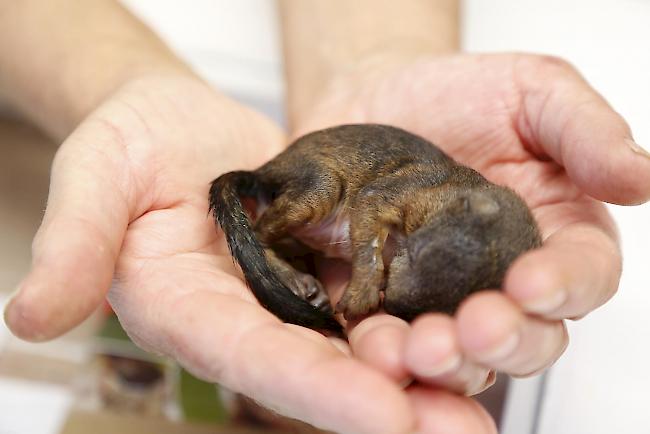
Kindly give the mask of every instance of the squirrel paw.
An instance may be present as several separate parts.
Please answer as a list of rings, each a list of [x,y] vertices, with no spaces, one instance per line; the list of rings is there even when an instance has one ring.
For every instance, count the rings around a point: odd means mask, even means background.
[[[336,312],[343,313],[344,317],[347,321],[358,319],[375,312],[379,309],[380,299],[379,291],[356,291],[348,288],[341,299],[336,306]]]
[[[289,287],[297,296],[307,301],[318,310],[328,313],[333,313],[333,311],[328,294],[324,289],[322,285],[316,278],[309,274],[296,272],[292,278]]]

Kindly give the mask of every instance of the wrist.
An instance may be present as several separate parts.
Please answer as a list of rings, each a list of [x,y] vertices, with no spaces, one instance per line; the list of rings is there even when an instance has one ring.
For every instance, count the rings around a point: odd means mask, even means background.
[[[39,127],[56,140],[60,141],[69,135],[83,119],[99,105],[119,89],[133,82],[149,77],[177,76],[182,77],[196,77],[189,68],[172,56],[160,56],[154,53],[143,53],[136,56],[106,56],[94,59],[81,59],[64,64],[52,79],[46,86],[42,86],[32,77],[27,77],[7,93],[8,102],[13,108]]]
[[[334,0],[323,2],[316,0],[281,0],[280,7],[282,21],[288,96],[288,112],[290,123],[294,127],[296,119],[311,108],[324,92],[336,83],[345,82],[354,83],[357,78],[372,75],[424,56],[444,55],[458,51],[459,45],[458,18],[458,0],[414,0],[407,2],[398,2],[367,0]]]
[[[91,111],[112,92],[134,77],[154,72],[192,74],[162,41],[115,0],[95,0],[91,2],[76,0],[53,0],[46,2],[31,1],[19,2],[3,2],[0,17],[0,50],[0,93],[4,94],[10,106],[58,140],[63,138]]]
[[[412,67],[420,63],[428,62],[443,54],[434,54],[424,51],[398,51],[380,50],[367,56],[347,65],[328,77],[327,81],[322,83],[321,87],[310,94],[300,94],[289,100],[287,106],[290,128],[293,135],[302,135],[317,129],[333,126],[338,123],[358,123],[373,122],[362,101],[372,101],[376,96],[377,92],[382,92],[387,85],[393,81],[389,78],[399,76],[401,71]]]

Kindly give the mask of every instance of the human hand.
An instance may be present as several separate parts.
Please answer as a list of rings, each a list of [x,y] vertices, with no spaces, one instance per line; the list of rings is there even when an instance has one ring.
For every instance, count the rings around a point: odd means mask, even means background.
[[[92,113],[61,146],[54,163],[47,212],[33,244],[33,265],[6,311],[6,321],[17,336],[36,341],[53,338],[82,321],[102,302],[110,286],[108,298],[128,334],[144,349],[173,357],[196,375],[247,395],[282,414],[341,432],[370,433],[409,433],[417,422],[424,433],[435,421],[436,426],[465,426],[467,432],[494,432],[487,416],[474,405],[450,394],[429,390],[412,390],[409,395],[379,373],[347,355],[345,345],[310,330],[283,323],[257,304],[235,267],[222,237],[207,214],[207,191],[211,180],[225,171],[258,167],[286,146],[283,134],[265,118],[219,95],[194,78],[170,76],[142,78],[128,84]]]
[[[407,58],[374,58],[333,78],[310,111],[296,110],[295,126],[297,134],[344,123],[383,123],[398,126],[431,140],[460,162],[477,169],[493,182],[510,186],[522,195],[532,209],[545,238],[544,247],[521,256],[512,266],[505,279],[503,292],[485,291],[473,295],[464,302],[454,318],[436,314],[423,315],[410,325],[389,315],[376,315],[360,323],[350,334],[353,354],[400,382],[410,374],[422,383],[445,387],[468,394],[478,393],[493,381],[495,369],[518,377],[534,374],[553,364],[569,343],[564,319],[580,318],[608,300],[616,291],[622,267],[616,229],[601,200],[621,204],[638,204],[650,198],[650,156],[635,145],[629,127],[569,64],[557,58],[518,54]]]

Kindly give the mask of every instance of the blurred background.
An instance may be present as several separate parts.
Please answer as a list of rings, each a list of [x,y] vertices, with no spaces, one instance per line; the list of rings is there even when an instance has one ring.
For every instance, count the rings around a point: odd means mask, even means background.
[[[78,329],[52,343],[33,345],[17,341],[0,323],[0,434],[53,434],[92,433],[173,433],[264,432],[257,425],[269,416],[192,377],[172,363],[141,352],[129,342],[107,308]],[[619,225],[624,251],[624,272],[619,293],[607,305],[582,320],[569,324],[571,343],[564,357],[547,373],[533,379],[510,381],[504,378],[482,399],[500,422],[501,434],[602,434],[647,432],[650,420],[645,393],[650,389],[650,314],[650,276],[644,265],[650,251],[650,205],[632,208],[610,207]],[[558,55],[570,60],[630,123],[638,143],[650,147],[650,0],[466,0],[463,4],[463,44],[466,51],[525,51]],[[283,87],[281,54],[275,5],[272,0],[191,0],[184,2],[169,0],[124,0],[125,4],[160,34],[186,60],[210,82],[232,96],[283,122]],[[45,205],[49,168],[56,147],[30,127],[0,114],[0,307],[30,265],[30,241],[39,223]],[[232,420],[248,422],[247,428],[220,427]],[[276,432],[294,432],[302,428],[279,426]]]

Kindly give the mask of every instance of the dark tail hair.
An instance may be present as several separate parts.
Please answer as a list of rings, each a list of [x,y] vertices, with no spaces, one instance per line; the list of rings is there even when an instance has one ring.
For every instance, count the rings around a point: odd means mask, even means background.
[[[255,235],[239,196],[253,196],[262,189],[254,173],[247,171],[234,171],[222,175],[212,182],[209,195],[209,204],[210,210],[224,232],[232,256],[239,265],[250,288],[260,304],[283,321],[315,329],[328,330],[341,335],[343,329],[333,316],[317,309],[307,302],[294,294],[278,277],[271,269],[268,263],[262,246]]]

